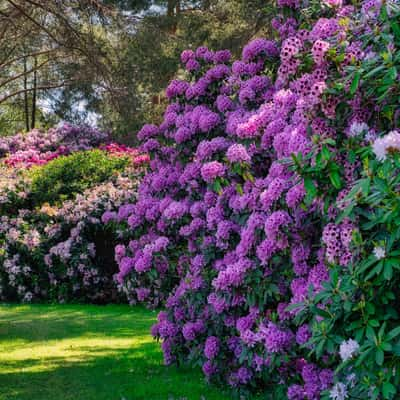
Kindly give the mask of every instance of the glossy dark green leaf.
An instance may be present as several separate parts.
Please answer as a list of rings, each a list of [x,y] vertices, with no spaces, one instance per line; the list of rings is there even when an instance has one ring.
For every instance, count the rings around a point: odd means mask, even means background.
[[[375,353],[375,359],[376,363],[380,366],[382,366],[384,361],[384,354],[383,350],[382,350],[378,348]]]
[[[358,88],[361,76],[361,72],[359,69],[355,74],[353,78],[352,82],[350,86],[350,90],[349,91],[351,95],[354,95],[356,92]]]

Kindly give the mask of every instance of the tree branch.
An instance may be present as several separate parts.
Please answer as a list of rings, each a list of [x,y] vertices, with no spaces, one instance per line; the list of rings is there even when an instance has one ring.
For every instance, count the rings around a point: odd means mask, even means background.
[[[0,88],[8,84],[9,83],[18,79],[21,77],[29,75],[31,73],[36,71],[51,61],[48,59],[38,65],[26,71],[24,71],[16,75],[9,78],[2,82],[0,82]]]
[[[38,56],[42,55],[49,54],[56,51],[60,49],[60,47],[57,47],[52,49],[35,52],[21,55],[21,56],[16,57],[13,59],[3,63],[4,64],[0,64],[0,68],[4,68],[20,60],[25,58]]]
[[[72,81],[70,82],[64,82],[52,85],[42,85],[37,87],[36,90],[38,91],[54,89],[64,87],[69,85],[73,83]],[[26,92],[29,92],[35,90],[32,88],[28,88],[26,89],[22,89],[11,93],[1,98],[0,99],[0,104],[4,103],[4,102],[13,97],[17,96]]]
[[[9,3],[19,11],[23,15],[28,19],[35,25],[40,29],[46,33],[54,42],[65,47],[68,47],[65,43],[61,42],[44,26],[39,22],[35,20],[32,16],[25,12],[25,10],[18,4],[17,4],[12,0],[5,0]]]

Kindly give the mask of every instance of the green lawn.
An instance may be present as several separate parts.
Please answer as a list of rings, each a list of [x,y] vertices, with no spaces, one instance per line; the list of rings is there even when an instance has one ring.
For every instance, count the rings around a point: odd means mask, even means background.
[[[159,400],[218,400],[231,399],[231,396],[205,384],[201,372],[188,369],[167,368],[163,365],[162,356],[159,346],[149,335],[149,330],[157,314],[139,307],[117,306],[45,305],[0,305],[0,400]]]

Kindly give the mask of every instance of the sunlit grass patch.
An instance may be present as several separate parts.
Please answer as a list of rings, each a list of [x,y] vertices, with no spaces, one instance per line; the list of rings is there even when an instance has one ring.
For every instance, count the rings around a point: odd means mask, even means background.
[[[221,400],[228,399],[232,397],[206,385],[200,372],[189,369],[166,368],[163,364],[161,351],[158,344],[154,342],[149,333],[150,326],[156,320],[156,313],[139,307],[117,306],[43,305],[29,305],[17,306],[1,305],[0,310],[0,400],[134,400],[138,399],[155,400],[185,399],[190,400]]]

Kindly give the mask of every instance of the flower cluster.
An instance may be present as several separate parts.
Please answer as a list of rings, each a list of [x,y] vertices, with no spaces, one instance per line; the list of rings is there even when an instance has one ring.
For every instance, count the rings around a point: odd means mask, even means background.
[[[374,141],[373,146],[373,150],[375,154],[377,159],[381,161],[386,159],[389,153],[398,152],[400,151],[400,133],[397,131],[392,131],[382,138],[378,138]]]
[[[0,138],[0,157],[6,157],[4,161],[8,166],[23,168],[28,168],[35,165],[42,165],[62,155],[68,154],[76,151],[89,150],[109,141],[109,135],[94,128],[83,126],[77,126],[66,123],[61,123],[58,127],[43,131],[34,129],[26,134],[19,133],[13,136]]]
[[[100,150],[101,149],[112,155],[118,156],[125,157],[127,156],[131,158],[133,165],[138,166],[149,161],[149,158],[147,154],[140,153],[138,149],[112,142],[106,145],[100,146]]]
[[[20,171],[0,163],[0,214],[5,215],[11,213],[15,214],[19,208],[23,208],[30,192],[30,181],[29,177],[25,176]]]

